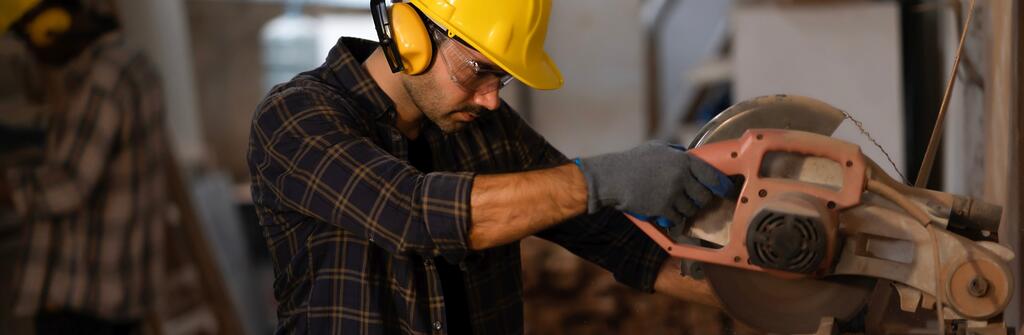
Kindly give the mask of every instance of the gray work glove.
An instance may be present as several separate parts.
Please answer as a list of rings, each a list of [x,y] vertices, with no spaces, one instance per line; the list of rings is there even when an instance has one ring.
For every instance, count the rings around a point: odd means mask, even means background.
[[[576,160],[586,180],[588,191],[588,213],[594,213],[605,207],[613,207],[644,220],[654,222],[666,228],[696,214],[698,210],[710,202],[714,195],[722,197],[731,191],[733,185],[728,177],[702,160],[685,152],[682,147],[656,142],[649,142],[629,150]]]

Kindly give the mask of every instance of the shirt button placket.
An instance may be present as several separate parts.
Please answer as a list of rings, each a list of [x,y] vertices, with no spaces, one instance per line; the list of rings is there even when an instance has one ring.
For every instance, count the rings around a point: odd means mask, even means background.
[[[432,324],[433,328],[435,332],[441,332],[442,326],[442,325],[441,321],[437,320],[435,320]],[[425,266],[429,267],[433,265],[433,263],[431,259],[425,259],[423,263],[424,263]]]

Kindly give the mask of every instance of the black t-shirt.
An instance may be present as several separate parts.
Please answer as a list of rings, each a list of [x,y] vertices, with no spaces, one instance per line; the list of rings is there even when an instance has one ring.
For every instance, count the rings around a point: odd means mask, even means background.
[[[463,273],[459,267],[448,262],[439,256],[433,262],[436,266],[440,277],[446,308],[447,334],[472,334],[471,326],[469,322],[469,313]],[[420,136],[415,140],[410,140],[408,148],[409,161],[411,165],[426,174],[433,171],[432,153],[425,136]]]

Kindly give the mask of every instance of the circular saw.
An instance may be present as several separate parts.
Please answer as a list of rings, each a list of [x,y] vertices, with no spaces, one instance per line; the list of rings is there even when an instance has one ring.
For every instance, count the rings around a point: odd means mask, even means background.
[[[999,317],[1013,293],[1013,275],[1007,264],[1015,257],[1012,251],[996,242],[1002,207],[965,197],[906,185],[892,179],[854,144],[830,136],[848,116],[830,105],[804,96],[776,95],[747,100],[729,108],[701,129],[688,151],[743,183],[736,195],[718,200],[685,224],[669,230],[633,217],[629,218],[670,255],[697,263],[726,312],[741,322],[766,332],[784,334],[831,334],[841,331],[876,333],[900,333],[913,327],[928,328],[928,322],[907,325],[868,324],[872,310],[893,301],[900,309],[890,314],[939,310],[943,324],[969,324],[973,327],[1003,327]]]

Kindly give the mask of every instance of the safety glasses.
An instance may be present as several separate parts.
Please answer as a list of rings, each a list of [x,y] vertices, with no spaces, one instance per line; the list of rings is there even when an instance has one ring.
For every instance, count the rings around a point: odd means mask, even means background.
[[[434,29],[435,40],[439,45],[438,52],[446,65],[451,79],[467,92],[474,92],[478,94],[487,94],[506,86],[513,78],[510,74],[492,65],[480,62],[474,58],[469,48],[453,38],[449,38],[446,33],[438,29]]]

